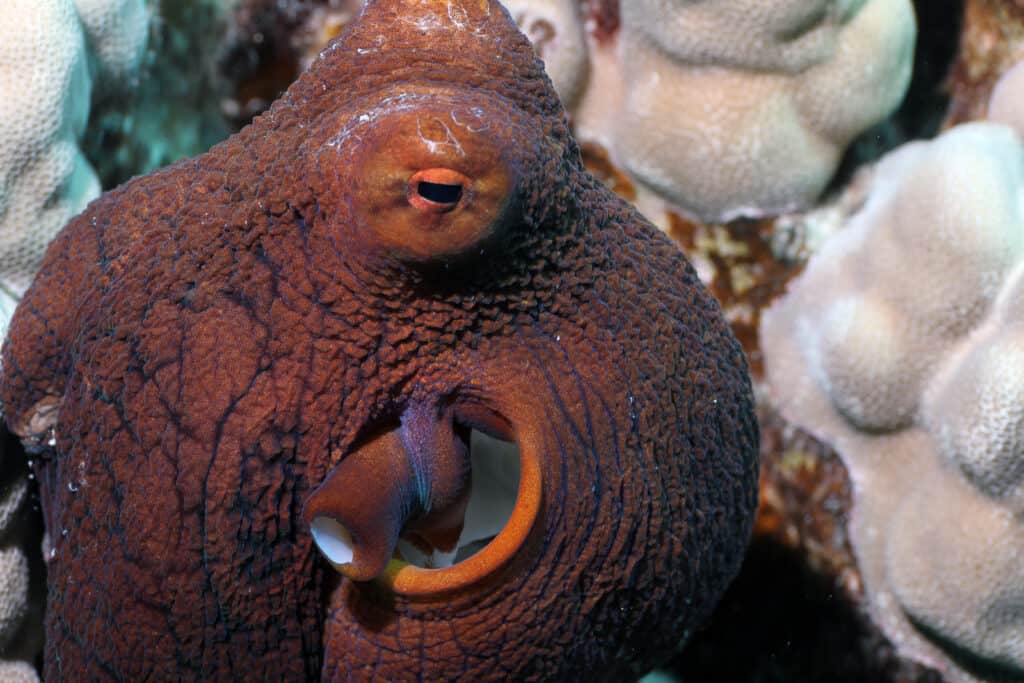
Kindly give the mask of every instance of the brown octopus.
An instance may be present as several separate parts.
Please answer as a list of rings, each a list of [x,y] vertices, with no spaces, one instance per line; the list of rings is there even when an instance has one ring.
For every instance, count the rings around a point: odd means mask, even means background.
[[[707,615],[740,565],[755,506],[757,431],[745,361],[715,303],[671,241],[586,173],[556,96],[529,44],[494,0],[374,0],[266,114],[209,153],[132,181],[97,200],[59,235],[9,328],[0,392],[9,426],[34,450],[49,541],[46,670],[47,680],[627,680],[664,661]]]

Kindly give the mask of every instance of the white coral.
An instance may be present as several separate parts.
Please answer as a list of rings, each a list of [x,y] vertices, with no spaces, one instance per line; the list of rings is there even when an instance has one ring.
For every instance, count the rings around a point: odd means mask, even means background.
[[[0,596],[4,596],[0,601],[0,650],[5,650],[16,635],[28,611],[29,577],[28,560],[20,547],[7,547],[0,550]]]
[[[6,480],[0,487],[0,654],[0,681],[15,680],[38,681],[34,669],[28,664],[37,654],[42,642],[41,624],[42,604],[30,598],[30,563],[27,553],[39,549],[26,547],[25,530],[18,524],[25,519],[25,506],[28,499],[28,487],[25,478],[13,477]]]
[[[633,0],[621,3],[621,26],[612,55],[594,45],[594,74],[577,116],[582,137],[594,137],[611,148],[615,159],[634,177],[685,212],[707,221],[725,220],[742,215],[764,215],[806,206],[823,190],[852,138],[890,113],[901,100],[909,81],[916,28],[910,0]]]
[[[503,4],[516,22],[521,31],[529,37],[537,53],[544,61],[546,71],[565,106],[569,108],[575,104],[585,84],[588,71],[588,52],[580,12],[580,3],[576,0],[501,0]]]
[[[86,37],[88,50],[95,60],[102,77],[107,78],[121,78],[135,74],[146,45],[148,34],[149,16],[144,0],[73,0]]]
[[[6,683],[38,683],[39,679],[38,675],[34,667],[26,662],[0,662],[0,679]]]
[[[0,336],[4,331],[13,308],[31,281],[47,244],[66,222],[100,192],[95,173],[77,146],[87,121],[93,81],[90,71],[91,57],[99,69],[120,78],[138,63],[145,40],[145,7],[142,0],[80,0],[77,5],[71,0],[6,0],[0,4],[0,80],[4,85],[4,96],[0,100]]]
[[[855,505],[852,537],[872,611],[889,636],[905,652],[943,670],[954,681],[977,681],[982,675],[942,648],[949,642],[980,660],[1024,676],[1024,471],[1024,144],[1015,132],[1002,124],[983,122],[958,126],[932,142],[907,144],[880,162],[868,201],[845,229],[823,247],[788,293],[765,314],[761,329],[769,386],[785,416],[833,444],[846,463],[854,485]]]

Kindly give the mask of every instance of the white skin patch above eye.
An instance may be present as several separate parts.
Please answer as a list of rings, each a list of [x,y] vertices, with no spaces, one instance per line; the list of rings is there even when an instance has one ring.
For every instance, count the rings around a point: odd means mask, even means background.
[[[428,137],[423,131],[423,119],[417,120],[417,131],[420,138],[427,146],[431,153],[437,153],[444,147],[450,147],[454,149],[462,156],[467,156],[461,145],[452,133],[448,125],[439,118],[435,117],[432,120],[442,127],[446,135],[444,140],[434,140]]]
[[[415,17],[400,16],[398,20],[406,24],[413,26],[421,31],[429,31],[438,30],[444,28],[444,24],[436,14],[428,12]]]
[[[458,3],[448,3],[448,16],[450,21],[460,29],[464,28],[468,21],[468,15],[465,9]]]
[[[425,104],[437,104],[437,97],[429,94],[402,92],[383,99],[375,105],[357,114],[345,122],[342,128],[327,141],[326,145],[340,150],[349,144],[357,144],[362,140],[364,127],[371,126],[381,117],[397,113],[414,110]],[[462,156],[466,156],[465,151],[449,124],[437,117],[417,120],[417,131],[421,139],[432,153],[436,153],[443,147],[451,147]],[[448,113],[452,124],[473,134],[488,130],[491,124],[488,119],[488,113],[480,106],[457,105]],[[439,126],[444,130],[430,135],[423,129]]]
[[[472,19],[464,4],[457,1],[451,1],[446,4],[446,16],[433,12],[431,8],[424,6],[424,13],[416,17],[403,16],[398,20],[422,31],[449,30],[453,29],[463,31],[468,30],[474,37],[483,37],[487,35],[480,27],[481,21]],[[485,18],[490,16],[490,7],[485,5],[482,9],[485,13]],[[432,0],[422,0],[421,5],[432,5]]]
[[[405,93],[388,97],[379,102],[377,106],[368,109],[348,120],[339,132],[328,140],[327,146],[340,149],[350,142],[358,143],[362,138],[358,131],[363,127],[371,124],[380,116],[414,109],[427,98],[420,95]]]
[[[471,133],[478,133],[489,129],[490,125],[485,119],[486,112],[480,107],[472,107],[453,110],[449,113],[453,122],[457,125],[463,127]]]

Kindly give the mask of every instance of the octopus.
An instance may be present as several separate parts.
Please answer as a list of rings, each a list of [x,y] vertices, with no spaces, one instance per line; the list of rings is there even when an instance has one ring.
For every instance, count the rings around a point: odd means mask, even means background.
[[[473,680],[628,680],[661,663],[706,618],[739,566],[750,533],[756,497],[758,431],[745,358],[712,298],[672,242],[585,171],[562,108],[529,42],[495,0],[374,0],[265,114],[209,152],[123,184],[94,202],[58,235],[13,319],[4,349],[0,393],[8,426],[32,452],[47,533],[46,680]]]

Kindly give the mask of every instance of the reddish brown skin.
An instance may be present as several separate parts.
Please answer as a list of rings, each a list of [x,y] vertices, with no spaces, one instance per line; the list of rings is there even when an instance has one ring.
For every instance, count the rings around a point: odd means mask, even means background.
[[[671,242],[585,172],[554,92],[530,46],[496,2],[384,0],[372,4],[265,116],[206,154],[135,180],[97,200],[59,235],[11,325],[0,392],[9,425],[41,452],[36,464],[50,539],[46,680],[629,680],[665,660],[707,615],[738,567],[751,527],[756,495],[757,430],[745,361],[715,302]],[[455,594],[409,600],[376,584],[343,580],[318,556],[301,515],[303,502],[347,452],[396,420],[406,404],[440,399],[481,404],[506,416],[514,429],[536,431],[543,443],[543,514],[515,561],[496,576]],[[445,233],[428,233],[419,249],[394,240],[427,224],[379,225],[367,169],[409,150],[374,151],[338,132],[390,96],[412,89],[421,95],[409,109],[381,114],[384,127],[451,105],[475,106],[487,132],[463,139],[467,177],[484,156],[513,179],[507,199],[487,225],[465,224],[447,249]],[[421,30],[410,20],[450,5],[469,30]],[[53,447],[31,419],[40,403],[59,402]]]

